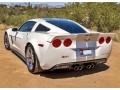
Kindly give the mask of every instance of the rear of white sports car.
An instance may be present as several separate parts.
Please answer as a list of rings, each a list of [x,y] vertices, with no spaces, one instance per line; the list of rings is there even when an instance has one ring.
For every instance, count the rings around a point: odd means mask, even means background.
[[[111,36],[110,38],[109,34],[90,33],[88,34],[70,35],[56,36],[50,43],[49,41],[49,45],[45,53],[42,57],[44,57],[41,59],[43,59],[41,63],[41,67],[44,69],[56,69],[67,68],[71,68],[71,69],[75,67],[76,70],[78,65],[78,69],[84,68],[80,66],[81,65],[85,67],[85,64],[91,67],[87,67],[90,68],[94,67],[95,64],[104,63],[106,62],[111,52],[112,43]]]
[[[48,44],[45,50],[44,54],[42,54],[42,60],[40,60],[40,64],[42,69],[46,70],[51,69],[51,70],[58,69],[66,68],[78,70],[82,70],[83,68],[87,68],[89,69],[94,68],[95,65],[101,63],[105,63],[107,60],[111,52],[112,43],[111,34],[98,33],[93,33],[89,32],[85,33],[73,34],[66,35],[68,34],[58,35],[51,34],[53,38],[52,39],[47,41],[48,43]]]

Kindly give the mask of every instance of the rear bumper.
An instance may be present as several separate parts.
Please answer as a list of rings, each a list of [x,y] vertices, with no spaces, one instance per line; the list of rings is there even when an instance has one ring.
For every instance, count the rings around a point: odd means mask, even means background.
[[[40,62],[40,65],[43,70],[48,70],[54,67],[58,67],[57,66],[61,68],[61,66],[59,65],[65,64],[66,66],[66,63],[69,67],[69,64],[73,64],[72,62],[81,64],[82,63],[96,62],[105,61],[101,59],[103,59],[108,58],[111,52],[112,51],[107,50],[103,48],[104,49],[103,51],[101,46],[100,48],[96,50],[96,51],[91,54],[93,55],[82,55],[79,53],[77,53],[81,51],[77,50],[79,51],[74,51],[73,49],[67,48],[66,49],[64,48],[60,49],[62,48],[53,49],[55,50],[50,50],[48,49],[46,53],[43,55],[41,56],[44,58],[39,58]]]
[[[87,63],[97,63],[95,64],[106,63],[107,61],[107,59],[105,58],[101,59],[99,59],[86,61],[72,62],[68,63],[64,63],[58,64],[51,68],[50,70],[61,69],[67,69],[67,68],[71,69],[72,65],[77,65],[75,64],[79,65],[77,64],[81,65]]]

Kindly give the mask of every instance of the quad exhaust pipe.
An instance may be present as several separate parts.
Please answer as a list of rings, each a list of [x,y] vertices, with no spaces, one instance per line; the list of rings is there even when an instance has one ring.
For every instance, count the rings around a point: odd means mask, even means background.
[[[91,69],[95,68],[95,66],[97,64],[93,63],[86,63],[88,64],[77,65],[73,65],[72,67],[74,71],[80,71],[84,69],[82,68]]]

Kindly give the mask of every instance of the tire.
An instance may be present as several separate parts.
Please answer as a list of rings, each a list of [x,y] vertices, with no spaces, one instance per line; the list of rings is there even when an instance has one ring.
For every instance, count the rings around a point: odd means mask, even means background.
[[[43,72],[43,71],[40,66],[38,59],[38,58],[32,45],[30,44],[28,44],[26,50],[25,55],[27,67],[29,72],[33,73],[33,74],[41,72]]]
[[[7,50],[10,50],[10,45],[8,35],[6,32],[4,35],[4,45]]]

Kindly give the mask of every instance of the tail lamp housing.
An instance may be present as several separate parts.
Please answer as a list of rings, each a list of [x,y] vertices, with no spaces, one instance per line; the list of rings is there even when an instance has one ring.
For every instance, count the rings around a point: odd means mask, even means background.
[[[58,48],[61,44],[61,40],[59,39],[55,39],[52,41],[52,45],[56,48]]]
[[[106,42],[107,44],[110,43],[111,39],[112,38],[108,36],[106,39]]]
[[[72,43],[72,40],[70,39],[65,39],[63,43],[65,47],[69,47]]]
[[[105,40],[104,41],[104,37],[100,37],[99,40],[99,44],[103,44]]]
[[[111,39],[112,38],[108,36],[105,40],[104,37],[100,37],[99,40],[99,44],[103,44],[105,41],[108,45],[110,43]]]

